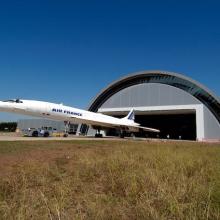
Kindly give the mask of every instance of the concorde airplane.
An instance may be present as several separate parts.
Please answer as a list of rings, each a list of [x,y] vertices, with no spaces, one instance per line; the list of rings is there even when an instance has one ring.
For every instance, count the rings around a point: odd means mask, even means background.
[[[126,117],[122,118],[117,118],[99,113],[96,113],[75,108],[66,106],[62,104],[58,104],[40,101],[31,100],[11,99],[13,100],[0,101],[0,111],[4,112],[8,112],[20,114],[33,116],[46,118],[59,121],[67,121],[71,123],[80,124],[86,124],[90,126],[98,131],[98,136],[100,136],[100,130],[104,130],[110,128],[114,128],[119,130],[122,138],[126,132],[131,133],[142,131],[155,132],[159,132],[159,130],[151,128],[139,126],[141,124],[135,123],[134,118],[135,120],[134,110],[132,109]]]

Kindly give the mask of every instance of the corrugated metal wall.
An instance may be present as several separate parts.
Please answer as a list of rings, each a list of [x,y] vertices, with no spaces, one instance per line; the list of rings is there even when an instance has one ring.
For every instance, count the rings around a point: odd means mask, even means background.
[[[18,126],[19,130],[30,128],[40,128],[45,126],[55,128],[58,130],[56,131],[64,131],[65,129],[65,127],[64,122],[59,121],[55,121],[44,119],[23,119],[18,121]]]
[[[217,120],[214,116],[205,105],[204,108],[204,125],[205,139],[220,139],[220,125]]]
[[[135,85],[122,90],[117,93],[109,98],[102,106],[102,108],[127,107],[142,106],[158,106],[175,105],[196,104],[200,104],[201,102],[186,92],[178,88],[163,84],[149,83],[145,83],[143,84]]]

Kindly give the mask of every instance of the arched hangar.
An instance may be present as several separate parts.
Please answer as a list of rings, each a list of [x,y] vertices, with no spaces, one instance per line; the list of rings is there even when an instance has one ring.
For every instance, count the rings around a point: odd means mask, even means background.
[[[92,102],[88,109],[89,110],[95,112],[99,112],[117,117],[122,117],[126,115],[132,107],[135,111],[136,121],[144,126],[160,129],[159,138],[181,139],[190,140],[220,140],[220,102],[219,98],[204,86],[192,79],[183,75],[171,72],[159,71],[143,71],[129,75],[114,82],[104,89]],[[81,126],[81,132],[89,135],[95,133],[92,129],[85,126]],[[116,131],[111,129],[106,132],[106,135],[116,135]],[[158,134],[149,134],[150,137],[154,137]]]

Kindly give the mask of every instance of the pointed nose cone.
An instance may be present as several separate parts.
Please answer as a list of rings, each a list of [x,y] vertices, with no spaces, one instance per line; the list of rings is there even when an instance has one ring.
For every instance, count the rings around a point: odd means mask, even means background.
[[[0,111],[8,111],[12,110],[12,108],[9,104],[9,103],[1,101],[0,102]]]

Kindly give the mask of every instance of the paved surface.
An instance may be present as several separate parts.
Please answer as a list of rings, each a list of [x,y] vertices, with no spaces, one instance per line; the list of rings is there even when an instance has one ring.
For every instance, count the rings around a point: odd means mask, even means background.
[[[64,141],[73,140],[121,140],[123,139],[115,138],[102,138],[84,137],[75,136],[61,137],[50,137],[46,138],[42,137],[26,137],[10,135],[0,135],[0,141],[41,141],[39,140],[47,141],[60,140]]]
[[[94,140],[99,141],[108,140],[113,141],[111,140],[124,141],[130,140],[141,141],[148,141],[146,142],[153,141],[157,141],[155,142],[162,141],[167,141],[165,140],[154,139],[150,139],[135,137],[137,138],[129,137],[124,138],[114,137],[107,137],[99,138],[84,136],[69,135],[68,137],[46,137],[48,138],[42,137],[25,137],[19,134],[15,133],[0,133],[0,141],[55,141],[53,140],[61,141],[80,140]]]
[[[124,138],[124,139],[116,137],[109,137],[97,138],[93,137],[81,136],[70,135],[67,137],[46,137],[48,138],[40,137],[24,137],[19,134],[15,133],[0,133],[0,141],[55,141],[53,140],[61,141],[80,140],[94,140],[98,141],[105,140],[115,140],[120,141],[133,140],[137,141],[156,142],[168,142],[172,141],[179,142],[196,142],[194,141],[176,140],[158,139],[137,138]],[[204,141],[202,142],[211,143],[220,143],[220,140],[214,140],[210,141]]]
[[[68,137],[46,137],[48,138],[42,137],[25,137],[20,134],[16,133],[0,133],[0,141],[42,141],[40,140],[47,141],[59,140],[63,141],[78,140],[117,140],[122,141],[130,139],[131,140],[148,140],[145,138],[124,138],[124,139],[117,137],[107,137],[99,138],[84,136],[69,135]]]
[[[63,141],[78,140],[114,140],[125,141],[129,139],[132,140],[148,140],[145,138],[124,138],[124,139],[117,137],[107,137],[99,138],[84,136],[69,135],[68,137],[46,137],[48,138],[42,137],[26,137],[22,136],[22,134],[14,132],[10,133],[8,133],[0,132],[0,141],[42,141],[40,140],[47,141],[59,140]]]

